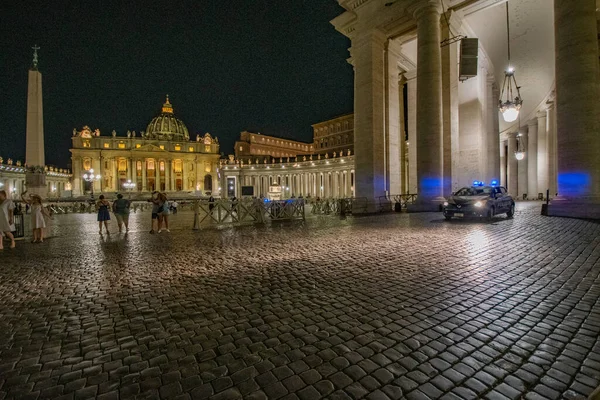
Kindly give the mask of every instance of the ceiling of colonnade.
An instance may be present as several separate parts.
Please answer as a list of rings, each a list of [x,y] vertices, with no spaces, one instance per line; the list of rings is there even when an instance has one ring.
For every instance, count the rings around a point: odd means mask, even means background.
[[[554,45],[553,2],[549,0],[509,0],[510,35],[511,45],[511,64],[515,70],[515,75],[524,101],[521,116],[521,124],[524,125],[528,119],[533,118],[536,111],[546,100],[554,84]],[[458,7],[457,13],[472,31],[457,32],[465,35],[478,38],[492,64],[497,85],[501,88],[504,78],[504,71],[508,66],[507,53],[506,10],[505,0],[481,0],[474,2],[462,0],[444,0],[445,8]],[[403,54],[412,61],[416,63],[416,39],[403,44],[402,49]],[[518,123],[505,123],[500,116],[500,131],[516,129]],[[460,4],[470,4],[466,7],[460,8]]]

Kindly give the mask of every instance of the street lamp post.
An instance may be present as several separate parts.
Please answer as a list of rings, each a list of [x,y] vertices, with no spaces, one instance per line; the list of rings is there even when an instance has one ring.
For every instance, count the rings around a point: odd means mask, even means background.
[[[86,172],[83,176],[84,181],[91,183],[91,199],[94,200],[94,183],[95,181],[99,181],[101,179],[101,175],[100,174],[94,175],[94,171],[95,170],[91,169],[90,170]]]
[[[127,180],[127,182],[123,183],[123,187],[129,192],[129,199],[131,199],[131,192],[136,185],[135,183],[131,182],[131,180]]]

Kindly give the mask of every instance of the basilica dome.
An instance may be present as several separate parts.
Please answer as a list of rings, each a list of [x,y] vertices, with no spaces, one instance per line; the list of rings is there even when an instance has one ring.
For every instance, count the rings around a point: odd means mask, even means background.
[[[153,119],[148,125],[145,134],[145,138],[153,140],[162,140],[185,141],[189,140],[189,133],[187,128],[183,122],[175,117],[173,112],[173,108],[167,94],[166,101],[163,105],[161,113]]]

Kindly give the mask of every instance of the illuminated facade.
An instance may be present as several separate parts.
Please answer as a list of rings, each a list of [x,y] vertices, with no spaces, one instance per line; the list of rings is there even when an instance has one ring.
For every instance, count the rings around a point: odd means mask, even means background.
[[[5,190],[10,197],[17,200],[23,192],[27,189],[26,180],[26,167],[19,161],[14,162],[11,158],[4,160],[0,155],[0,190]],[[61,169],[51,166],[44,166],[45,176],[45,180],[47,189],[42,198],[50,199],[71,196],[71,181],[72,175],[67,169]]]
[[[197,135],[194,141],[190,141],[190,136],[187,128],[183,122],[175,117],[168,95],[160,114],[149,123],[146,130],[137,135],[135,131],[127,133],[126,137],[118,136],[114,130],[110,136],[102,136],[97,128],[94,132],[87,126],[80,131],[74,129],[72,140],[73,196],[81,196],[91,189],[91,183],[82,180],[82,175],[93,168],[95,174],[101,175],[101,179],[93,183],[95,192],[112,193],[125,191],[124,184],[130,181],[135,184],[133,192],[140,193],[157,191],[182,193],[197,192],[203,195],[216,192],[218,186],[219,140],[207,133],[203,136]]]

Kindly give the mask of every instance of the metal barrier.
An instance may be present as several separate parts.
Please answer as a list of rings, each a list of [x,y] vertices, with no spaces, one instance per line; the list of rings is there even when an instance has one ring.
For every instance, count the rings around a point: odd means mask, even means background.
[[[305,219],[304,200],[300,199],[280,201],[270,201],[266,202],[256,199],[242,199],[233,201],[228,199],[215,199],[214,201],[204,200],[197,200],[193,202],[194,218],[193,229],[200,229],[201,225],[217,225],[243,223],[263,223],[269,220],[282,220]]]
[[[406,210],[408,205],[413,204],[416,200],[418,194],[398,194],[394,195],[379,196],[378,200],[379,208],[379,212],[399,211]]]
[[[15,230],[13,234],[15,238],[23,238],[25,234],[24,219],[24,218],[23,214],[14,214],[13,216],[15,228]],[[0,240],[2,240],[1,237]]]
[[[367,198],[361,197],[359,198],[325,199],[313,202],[311,209],[311,214],[322,214],[329,215],[327,214],[345,215],[355,213],[367,213]]]

